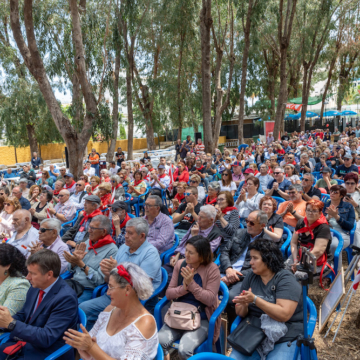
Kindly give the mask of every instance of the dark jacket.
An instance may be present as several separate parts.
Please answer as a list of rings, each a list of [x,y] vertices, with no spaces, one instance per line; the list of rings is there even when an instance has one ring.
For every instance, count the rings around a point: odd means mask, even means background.
[[[4,360],[7,356],[3,351],[5,347],[15,344],[19,340],[27,342],[23,349],[23,358],[27,360],[35,360],[44,359],[64,345],[66,344],[63,339],[64,333],[70,328],[76,330],[78,321],[78,300],[76,294],[66,283],[63,279],[59,278],[53,286],[38,307],[34,313],[33,312],[39,293],[39,289],[31,287],[28,292],[25,303],[21,311],[12,316],[17,321],[14,329],[10,334],[10,340],[0,346],[0,359]],[[74,360],[74,352],[70,351],[57,359],[64,360]]]
[[[37,159],[33,158],[32,157],[31,163],[34,169],[35,168],[39,168],[39,165],[42,164],[42,159],[39,157],[35,158]]]
[[[82,220],[84,216],[79,214],[78,218],[73,227],[69,228],[62,237],[62,239],[65,243],[70,240],[73,241],[76,235],[80,228],[80,223]],[[83,238],[82,242],[84,242],[88,240],[89,236],[88,231],[84,230],[85,232],[84,238]]]
[[[236,262],[247,248],[250,243],[251,239],[250,234],[248,234],[247,229],[238,229],[233,236],[232,239],[227,242],[226,246],[222,249],[220,257],[220,272],[223,273]],[[250,261],[250,253],[248,250],[241,272],[245,275],[243,271],[247,270],[251,270]],[[267,235],[262,232],[259,237],[271,240]]]
[[[320,162],[316,164],[315,167],[314,171],[316,172],[320,172],[320,169],[324,166],[320,163],[322,162]],[[326,165],[327,167],[331,167],[331,162],[330,160],[326,160]]]
[[[355,212],[354,208],[352,204],[341,201],[337,208],[340,218],[337,222],[341,227],[345,233],[349,234],[349,233],[352,229],[354,227],[355,219]],[[332,200],[328,199],[325,203],[323,210],[323,212],[325,216],[327,215],[326,210],[330,205]]]
[[[22,196],[19,200],[19,202],[22,207],[22,209],[29,210],[31,208],[31,204],[30,203],[27,199]]]
[[[33,169],[32,171],[32,169],[27,172],[27,173],[23,171],[24,172],[20,173],[20,179],[22,178],[26,178],[28,180],[35,182],[36,180],[36,175],[34,171]]]

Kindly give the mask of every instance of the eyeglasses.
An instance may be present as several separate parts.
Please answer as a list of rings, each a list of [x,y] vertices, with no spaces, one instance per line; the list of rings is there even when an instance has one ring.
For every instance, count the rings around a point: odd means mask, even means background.
[[[197,181],[195,180],[190,180],[190,183],[197,183]]]
[[[4,206],[10,206],[12,204],[8,203],[4,203]]]
[[[310,214],[315,214],[319,212],[318,210],[312,210],[306,209],[305,211]]]
[[[49,229],[45,228],[39,228],[39,231],[42,233],[46,233],[44,232],[51,230],[55,230],[50,228]]]
[[[348,161],[352,160],[353,159],[346,158],[343,160]]]
[[[330,193],[337,194],[339,194],[341,192],[337,190],[330,190]]]
[[[346,185],[356,185],[356,183],[354,182],[345,182]]]
[[[104,228],[97,228],[90,226],[89,227],[89,231],[92,230],[104,230]]]
[[[282,172],[274,172],[275,175],[282,174]]]
[[[78,187],[82,186],[82,184],[76,184],[76,187]]]
[[[85,178],[81,177],[80,176],[80,180],[85,180]]]
[[[112,287],[108,285],[108,291],[110,292],[115,289],[118,288],[123,288],[119,286],[113,287]]]
[[[153,205],[145,203],[144,206],[147,207],[155,207],[159,205]]]
[[[298,193],[295,191],[289,191],[288,194],[291,195],[295,195]]]
[[[308,179],[304,179],[304,178],[301,180],[307,182],[312,180]]]
[[[252,221],[247,220],[249,219],[245,219],[246,224],[251,226],[255,226],[256,224]]]
[[[222,202],[227,200],[225,199],[219,198],[218,197],[217,202]]]
[[[64,195],[58,195],[59,198],[66,196]]]
[[[187,192],[183,194],[186,196],[189,196],[193,194],[191,192]]]

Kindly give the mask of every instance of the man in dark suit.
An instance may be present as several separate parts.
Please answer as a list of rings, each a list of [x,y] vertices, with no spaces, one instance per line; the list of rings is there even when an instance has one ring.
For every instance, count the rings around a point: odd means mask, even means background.
[[[78,317],[78,305],[76,293],[60,277],[61,262],[59,256],[51,250],[42,249],[29,257],[27,261],[28,274],[27,278],[32,285],[28,292],[23,309],[12,317],[6,307],[0,305],[0,326],[10,332],[10,340],[0,346],[0,360],[10,359],[37,360],[44,359],[64,345],[63,335],[68,328],[77,329]],[[57,359],[74,360],[74,353],[72,349]]]

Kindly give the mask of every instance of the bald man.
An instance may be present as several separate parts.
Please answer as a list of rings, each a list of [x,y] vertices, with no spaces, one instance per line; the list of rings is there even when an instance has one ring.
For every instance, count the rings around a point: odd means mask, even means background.
[[[22,190],[19,186],[15,186],[12,191],[12,195],[17,198],[18,198],[20,204],[22,208],[22,209],[29,210],[31,207],[31,205],[29,201],[22,196]]]
[[[64,189],[65,190],[61,190],[58,196],[59,202],[53,209],[48,209],[48,212],[51,214],[53,218],[57,218],[59,220],[63,223],[70,221],[75,217],[76,212],[76,208],[71,200],[69,200],[70,196],[70,192],[69,191]]]
[[[27,210],[22,209],[14,212],[12,220],[15,231],[14,230],[12,237],[9,239],[8,243],[14,246],[26,256],[26,257],[30,255],[30,246],[33,241],[37,242],[39,239],[38,231],[31,225],[32,217],[31,213]]]

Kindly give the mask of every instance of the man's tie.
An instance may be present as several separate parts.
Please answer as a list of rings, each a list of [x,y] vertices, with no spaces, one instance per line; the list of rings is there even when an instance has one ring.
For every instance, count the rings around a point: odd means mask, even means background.
[[[23,341],[19,341],[15,344],[4,348],[3,352],[8,355],[12,355],[16,353],[23,348],[26,344],[27,343]],[[33,313],[36,311],[43,299],[43,297],[45,293],[43,290],[39,290],[38,300],[37,305]]]

